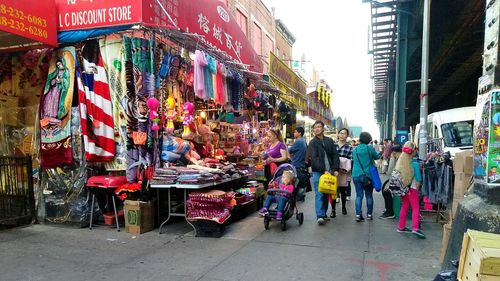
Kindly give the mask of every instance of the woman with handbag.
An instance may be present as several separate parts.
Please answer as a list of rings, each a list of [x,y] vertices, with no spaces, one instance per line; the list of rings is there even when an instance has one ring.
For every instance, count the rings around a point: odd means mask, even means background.
[[[356,221],[361,222],[365,220],[362,214],[362,205],[363,197],[366,196],[367,206],[367,220],[373,220],[373,183],[374,177],[371,173],[371,169],[375,164],[374,160],[380,159],[380,156],[369,143],[373,140],[371,136],[368,132],[362,132],[359,139],[360,143],[353,151],[353,162],[352,179],[354,183],[356,191],[356,200],[355,204],[356,212]]]
[[[425,236],[420,229],[420,225],[419,221],[420,217],[419,190],[422,184],[422,176],[420,170],[420,166],[417,159],[413,158],[416,154],[416,145],[409,141],[404,144],[402,149],[402,153],[397,161],[395,169],[401,173],[401,179],[403,184],[410,187],[408,193],[401,197],[402,206],[401,207],[399,217],[399,224],[396,232],[405,233],[412,233],[421,238],[425,238]],[[406,219],[408,210],[411,205],[412,211],[412,231],[406,227]]]

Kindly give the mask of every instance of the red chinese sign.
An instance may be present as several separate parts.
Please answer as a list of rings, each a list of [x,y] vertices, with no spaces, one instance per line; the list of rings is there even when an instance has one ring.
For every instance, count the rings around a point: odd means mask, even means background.
[[[173,20],[177,22],[179,28],[187,32],[198,34],[202,36],[204,41],[216,49],[226,52],[234,60],[248,65],[250,70],[261,73],[263,71],[263,67],[261,59],[257,54],[246,36],[240,28],[232,15],[221,1],[215,0],[167,0],[167,2],[179,2],[179,16]]]
[[[58,27],[59,31],[87,29],[141,23],[142,21],[142,0],[122,0],[118,1],[106,0],[56,0],[58,13]]]
[[[183,31],[201,35],[203,41],[215,49],[222,51],[234,60],[247,65],[250,70],[261,73],[263,69],[261,58],[256,53],[246,36],[223,3],[217,0],[123,0],[119,1],[105,0],[56,0],[58,7],[59,31],[93,28],[131,24],[140,24],[148,26],[166,28],[173,28],[174,24]]]
[[[36,43],[37,42],[53,46],[57,46],[57,38],[55,10],[55,1],[30,1],[8,0],[4,0],[0,2],[0,32],[7,32],[7,35],[2,34],[2,40],[0,40],[0,48],[7,48]]]

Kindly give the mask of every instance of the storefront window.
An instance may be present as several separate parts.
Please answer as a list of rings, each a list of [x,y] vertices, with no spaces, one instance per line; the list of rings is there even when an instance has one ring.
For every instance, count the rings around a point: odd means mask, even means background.
[[[254,22],[253,29],[253,46],[255,50],[258,55],[262,55],[262,31],[260,27],[256,24]]]
[[[247,18],[240,10],[236,10],[236,14],[235,17],[238,24],[242,30],[245,35],[247,35],[247,27],[248,29],[247,22]]]

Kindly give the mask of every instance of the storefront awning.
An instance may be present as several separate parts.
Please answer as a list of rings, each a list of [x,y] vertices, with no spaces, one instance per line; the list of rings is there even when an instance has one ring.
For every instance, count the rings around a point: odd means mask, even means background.
[[[42,45],[57,46],[56,11],[56,6],[54,0],[34,1],[6,0],[0,2],[0,51],[6,51],[30,48]]]
[[[217,0],[130,0],[112,1],[96,0],[92,1],[86,0],[56,0],[58,7],[58,25],[59,31],[65,31],[137,24],[153,28],[168,29],[175,29],[190,34],[196,35],[196,40],[202,41],[203,45],[207,45],[215,51],[223,54],[250,71],[262,73],[263,69],[262,61],[253,48],[251,44],[225,5]]]

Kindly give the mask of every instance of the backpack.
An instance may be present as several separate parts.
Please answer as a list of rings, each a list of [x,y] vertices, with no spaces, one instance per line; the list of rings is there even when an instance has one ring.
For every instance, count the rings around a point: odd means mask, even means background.
[[[403,182],[401,175],[401,172],[397,170],[393,170],[393,171],[389,179],[389,189],[390,189],[393,196],[404,196],[409,192],[410,186],[406,186]]]

